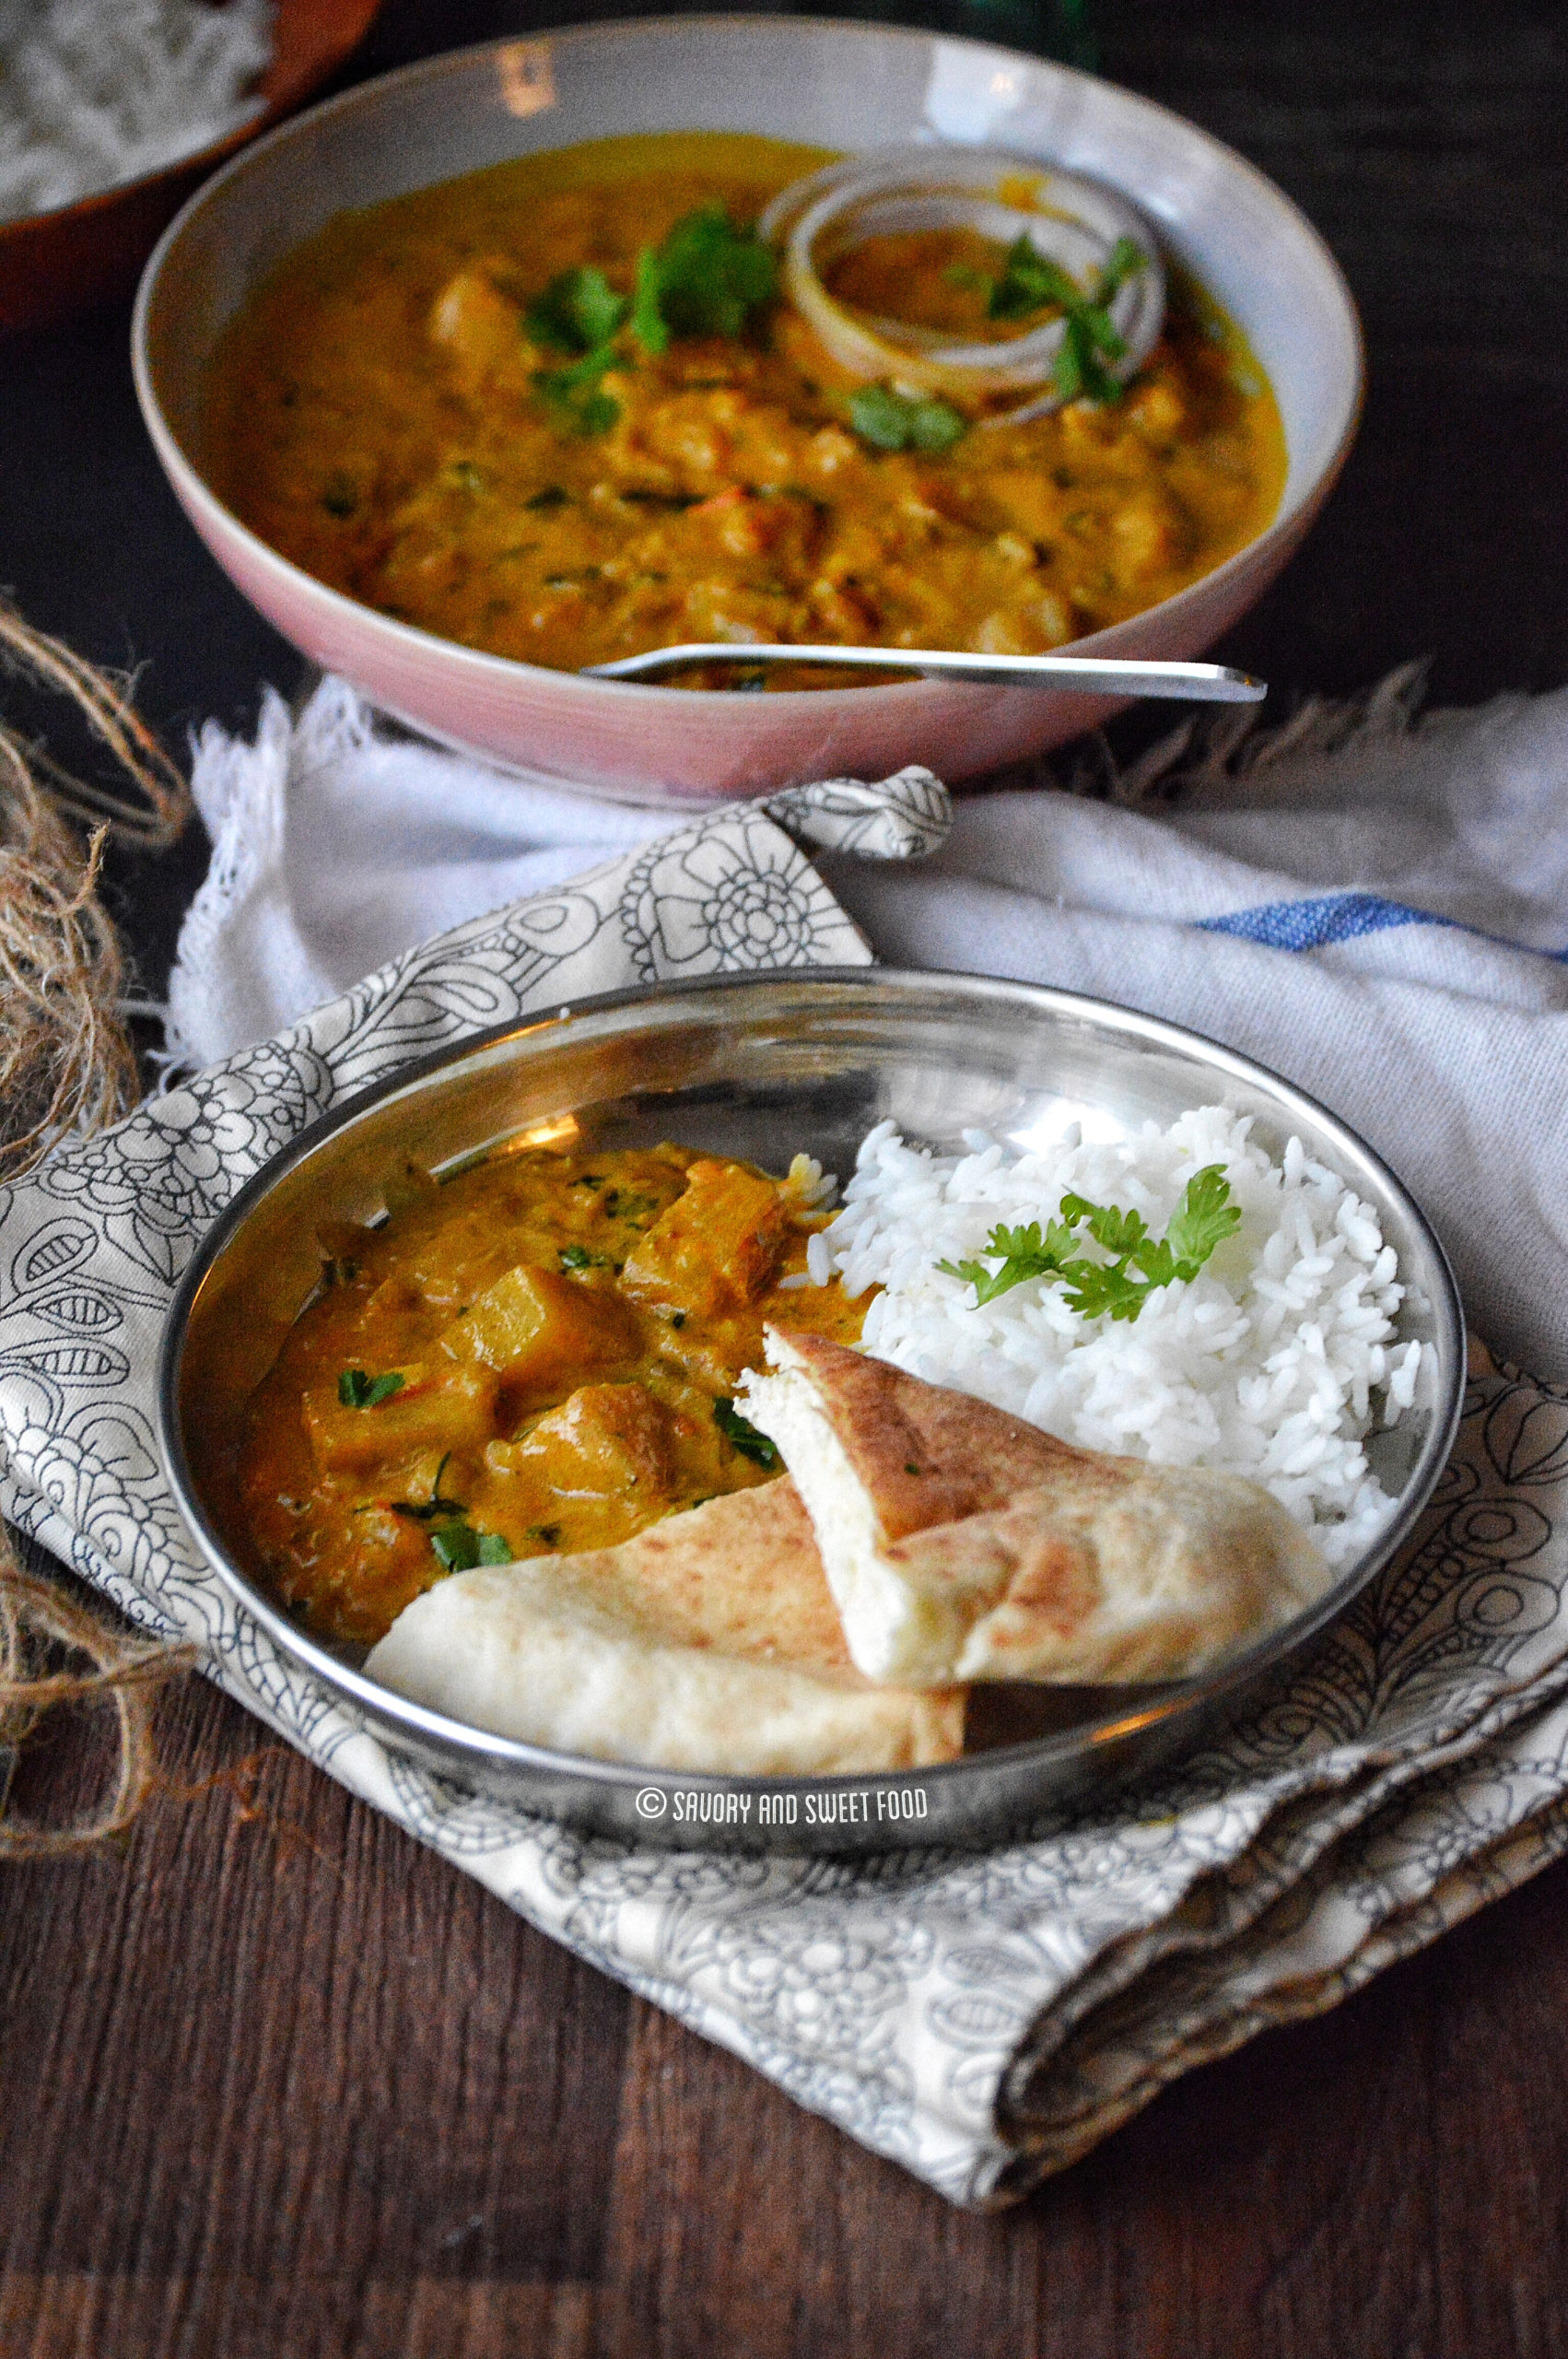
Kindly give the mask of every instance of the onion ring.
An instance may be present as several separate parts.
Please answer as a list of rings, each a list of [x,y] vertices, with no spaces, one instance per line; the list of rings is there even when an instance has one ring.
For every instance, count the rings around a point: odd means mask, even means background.
[[[1068,324],[1060,315],[1015,338],[975,344],[919,324],[860,313],[831,296],[820,271],[873,236],[957,227],[1009,246],[1020,236],[1089,289],[1120,239],[1131,240],[1144,258],[1142,267],[1127,275],[1106,311],[1126,350],[1106,368],[1121,382],[1139,369],[1158,338],[1164,313],[1164,278],[1153,229],[1126,198],[1104,184],[997,149],[908,146],[829,165],[780,191],[760,215],[757,234],[782,246],[784,291],[836,362],[864,381],[887,379],[901,393],[982,401],[999,393],[1052,389],[984,423],[1016,424],[1061,405],[1066,396],[1052,384]],[[1015,202],[1007,183],[1033,182],[1034,204]]]

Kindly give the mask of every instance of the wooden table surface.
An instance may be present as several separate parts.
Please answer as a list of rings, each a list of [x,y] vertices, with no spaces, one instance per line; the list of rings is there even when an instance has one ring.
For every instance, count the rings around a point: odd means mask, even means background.
[[[162,1708],[166,1788],[128,1842],[81,1861],[0,1871],[0,2359],[532,2359],[532,2355],[979,2358],[1509,2359],[1568,2351],[1568,1864],[1550,1871],[1318,2023],[1270,2036],[1199,2073],[1011,2215],[965,2217],[640,2001],[579,1965],[262,1732],[238,1708],[192,1682]],[[1386,0],[1376,9],[1345,0],[1099,0],[1106,70],[1233,141],[1299,198],[1338,252],[1363,309],[1372,362],[1368,419],[1344,481],[1303,555],[1225,651],[1287,691],[1349,691],[1408,657],[1430,656],[1436,697],[1460,701],[1568,678],[1567,36],[1556,0]],[[139,429],[118,313],[0,349],[0,573],[31,617],[100,660],[144,663],[143,703],[175,745],[205,716],[248,723],[263,678],[292,687],[296,659],[238,602],[180,520]],[[360,72],[545,18],[482,0],[391,0]],[[204,854],[196,840],[159,862],[121,863],[119,910],[155,991]],[[90,1737],[61,1731],[29,1774],[61,1800],[93,1773]]]

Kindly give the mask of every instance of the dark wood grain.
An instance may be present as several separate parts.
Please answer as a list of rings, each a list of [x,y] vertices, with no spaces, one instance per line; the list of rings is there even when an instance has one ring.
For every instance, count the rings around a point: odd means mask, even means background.
[[[79,1862],[0,1871],[0,2359],[1552,2359],[1568,2349],[1568,1869],[1556,1868],[1321,2021],[1271,2036],[1179,2084],[1129,2127],[1012,2215],[968,2218],[802,2111],[743,2067],[584,1968],[263,1734],[237,1707],[193,1681],[162,1708],[167,1789],[124,1847]],[[1349,274],[1367,326],[1372,394],[1361,443],[1319,528],[1231,650],[1286,692],[1348,691],[1412,655],[1432,658],[1435,693],[1454,700],[1560,685],[1568,672],[1567,39],[1557,2],[1211,0],[1100,0],[1106,70],[1202,122],[1270,170],[1321,225]],[[0,570],[33,617],[101,659],[146,661],[143,698],[174,744],[201,718],[249,722],[263,679],[291,688],[295,661],[227,587],[174,510],[134,413],[121,312],[0,346]],[[390,0],[358,71],[532,22],[599,13],[592,0],[533,12],[498,0]],[[115,888],[153,989],[205,855],[196,839],[163,863],[121,863]],[[92,1742],[69,1731],[29,1772],[45,1800],[94,1775]]]
[[[1265,2036],[1223,2064],[1188,2077],[1136,2123],[1009,2216],[961,2215],[723,2055],[589,1972],[192,1680],[163,1711],[167,1790],[122,1851],[7,1872],[0,1885],[0,2000],[6,2104],[0,2110],[0,2351],[8,2359],[96,2359],[166,2353],[198,2359],[506,2359],[531,2353],[636,2359],[897,2353],[899,2359],[1259,2359],[1278,2353],[1321,2359],[1542,2359],[1568,2348],[1563,2254],[1568,2250],[1568,1962],[1561,1935],[1568,1868],[1553,1871],[1316,2024]],[[63,1802],[85,1748],[72,1743],[54,1766]]]

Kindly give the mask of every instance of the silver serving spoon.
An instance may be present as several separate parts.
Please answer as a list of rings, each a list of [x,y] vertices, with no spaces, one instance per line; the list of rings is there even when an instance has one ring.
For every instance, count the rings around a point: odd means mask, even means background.
[[[710,662],[756,665],[769,662],[900,671],[977,684],[1211,702],[1258,702],[1267,695],[1267,684],[1234,668],[1210,663],[1100,658],[1065,654],[995,654],[879,647],[720,642],[683,644],[653,650],[583,670],[584,676],[614,680],[651,680],[671,670]]]

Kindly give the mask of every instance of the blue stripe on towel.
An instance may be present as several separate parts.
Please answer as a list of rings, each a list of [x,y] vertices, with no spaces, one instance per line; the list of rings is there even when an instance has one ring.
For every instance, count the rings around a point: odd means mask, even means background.
[[[1376,932],[1415,924],[1430,924],[1473,932],[1459,921],[1363,892],[1347,892],[1316,898],[1275,903],[1199,921],[1202,929],[1238,935],[1268,946],[1300,952]]]

